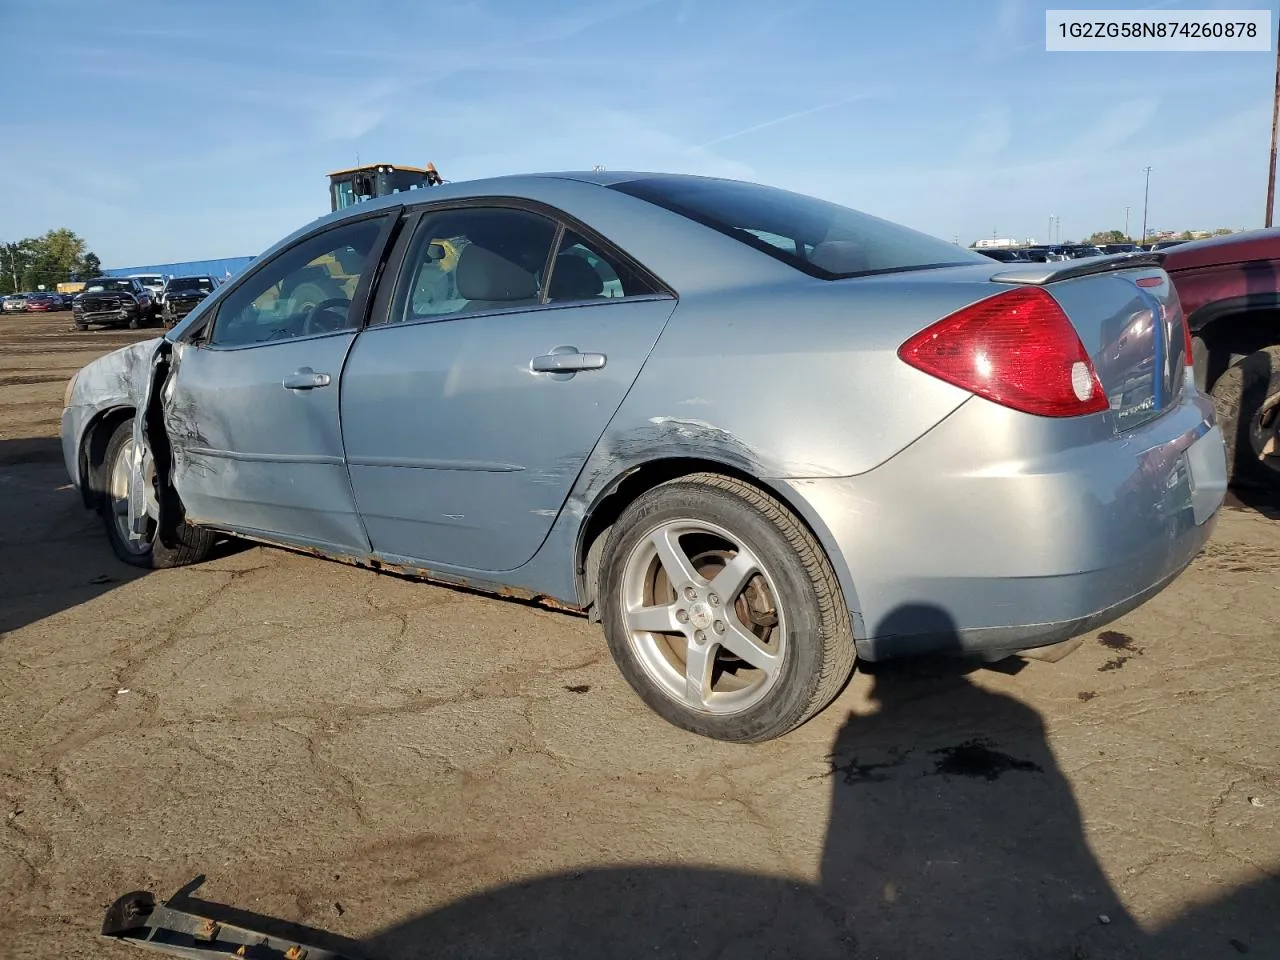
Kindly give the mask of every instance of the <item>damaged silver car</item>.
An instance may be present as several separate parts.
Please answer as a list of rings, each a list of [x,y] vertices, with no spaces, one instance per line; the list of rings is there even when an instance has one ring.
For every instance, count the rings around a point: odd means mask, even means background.
[[[1210,403],[1193,388],[1183,314],[1157,254],[1122,255],[1059,263],[1006,264],[841,206],[757,184],[693,177],[605,172],[496,178],[387,197],[330,214],[280,242],[163,336],[96,360],[69,384],[62,426],[66,465],[122,560],[147,568],[198,562],[224,534],[584,611],[600,623],[621,673],[655,711],[680,727],[722,740],[761,741],[783,734],[831,703],[856,661],[950,650],[993,659],[1035,650],[1051,660],[1075,639],[1141,604],[1175,579],[1208,539],[1226,490],[1223,442]]]

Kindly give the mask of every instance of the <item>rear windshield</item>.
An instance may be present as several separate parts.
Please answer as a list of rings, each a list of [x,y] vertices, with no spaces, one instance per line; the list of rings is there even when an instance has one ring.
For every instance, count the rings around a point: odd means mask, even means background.
[[[735,181],[697,178],[654,176],[613,184],[611,188],[650,202],[719,231],[811,275],[828,280],[877,273],[984,262],[988,258],[948,242],[842,206],[776,188]]]

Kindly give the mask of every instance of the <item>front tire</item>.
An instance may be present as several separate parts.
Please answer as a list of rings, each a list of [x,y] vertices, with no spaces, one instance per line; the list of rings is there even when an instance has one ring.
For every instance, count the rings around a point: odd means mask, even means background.
[[[112,550],[120,560],[133,566],[148,569],[164,569],[201,562],[209,556],[216,539],[214,532],[180,521],[170,533],[160,537],[156,515],[159,511],[152,494],[146,531],[141,536],[134,535],[129,527],[127,511],[131,470],[130,463],[134,448],[133,430],[134,418],[130,417],[117,426],[106,448],[102,471],[104,483],[99,495],[99,509]]]
[[[1226,370],[1213,385],[1211,393],[1218,421],[1224,436],[1229,479],[1234,485],[1280,489],[1280,345],[1267,347],[1247,356]]]
[[[835,699],[852,672],[855,656],[848,609],[830,564],[815,538],[779,500],[740,480],[706,472],[665,483],[640,496],[622,512],[608,539],[599,590],[602,622],[617,667],[640,697],[657,713],[676,726],[710,738],[738,742],[758,742],[776,738],[805,722]]]

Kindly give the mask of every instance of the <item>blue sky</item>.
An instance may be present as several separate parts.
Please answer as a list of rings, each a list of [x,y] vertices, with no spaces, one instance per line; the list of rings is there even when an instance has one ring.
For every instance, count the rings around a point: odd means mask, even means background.
[[[1260,226],[1263,220],[1275,65],[1273,53],[1046,53],[1044,8],[1263,7],[1259,0],[1045,4],[1023,0],[539,0],[385,0],[377,3],[265,0],[5,0],[1,4],[0,165],[8,188],[0,198],[0,239],[15,239],[65,225],[84,236],[108,266],[253,254],[328,209],[326,172],[361,160],[436,165],[449,180],[554,169],[651,169],[739,177],[804,191],[964,243],[985,235],[1046,238],[1049,214],[1059,215],[1063,241],[1114,227],[1141,230],[1144,166],[1151,165],[1150,225],[1170,229]]]

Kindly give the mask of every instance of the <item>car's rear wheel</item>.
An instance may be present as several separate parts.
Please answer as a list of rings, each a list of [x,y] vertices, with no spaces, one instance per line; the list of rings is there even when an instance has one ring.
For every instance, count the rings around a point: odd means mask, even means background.
[[[772,740],[801,724],[833,701],[851,673],[855,656],[848,611],[835,575],[822,549],[804,525],[777,499],[743,481],[716,474],[698,474],[662,484],[639,497],[622,512],[610,535],[601,574],[601,616],[611,653],[624,677],[653,710],[678,727],[715,739],[745,742]]]
[[[181,521],[162,538],[159,534],[160,506],[155,484],[154,467],[149,461],[143,465],[147,519],[144,532],[138,533],[132,530],[128,516],[128,505],[133,474],[132,464],[135,448],[133,433],[134,417],[119,423],[106,447],[101,475],[104,480],[103,489],[99,491],[99,509],[113,551],[119,559],[134,566],[151,569],[169,568],[200,562],[210,554],[216,540],[215,533]]]
[[[1265,348],[1247,356],[1226,370],[1213,385],[1211,394],[1226,446],[1228,472],[1231,482],[1241,486],[1280,488],[1280,345]]]

